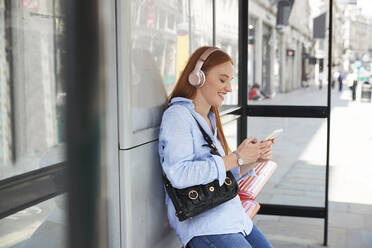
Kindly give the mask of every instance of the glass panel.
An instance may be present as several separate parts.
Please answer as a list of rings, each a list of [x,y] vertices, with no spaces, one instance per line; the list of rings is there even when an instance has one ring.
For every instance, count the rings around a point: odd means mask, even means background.
[[[174,88],[177,79],[180,75],[191,53],[200,46],[208,45],[212,45],[213,41],[213,23],[212,0],[200,1],[174,0],[170,1],[150,0],[131,0],[131,66],[131,101],[133,117],[132,116],[133,132],[136,132],[160,125],[161,115],[166,98]]]
[[[253,136],[262,140],[274,130],[279,128],[284,129],[273,145],[273,151],[272,160],[278,164],[278,167],[257,198],[258,202],[265,203],[291,205],[318,206],[324,206],[325,196],[325,176],[327,144],[327,121],[322,119],[279,118],[268,118],[248,117],[248,137]]]
[[[18,212],[0,220],[0,247],[12,247],[17,248],[26,247],[30,248],[37,247],[67,247],[66,240],[65,238],[67,229],[66,202],[65,195],[59,196]]]
[[[256,47],[255,42],[257,23],[257,19],[253,18],[254,17],[249,17],[248,26],[248,88],[251,88],[254,83],[255,83],[256,79],[256,74],[255,76],[256,70]]]
[[[234,116],[228,115],[230,116],[226,116],[222,117],[222,121],[223,123],[226,119],[228,122],[225,124],[223,124],[223,128],[225,136],[231,151],[233,151],[237,149],[237,120],[230,121],[227,120],[230,118],[234,118]]]
[[[248,52],[248,104],[277,105],[327,105],[328,65],[328,1],[249,1]]]
[[[238,57],[239,53],[238,48],[238,24],[239,20],[238,5],[238,0],[220,0],[215,2],[216,14],[216,46],[220,48],[226,52],[230,55],[233,61],[234,65],[234,78],[231,82],[232,86],[232,92],[229,94],[227,94],[223,103],[227,105],[238,105]]]
[[[61,56],[63,52],[61,44],[64,33],[64,22],[60,5],[61,1],[49,1],[45,0],[33,1],[14,1],[0,0],[0,107],[0,180],[12,176],[55,163],[64,160],[63,144],[64,140],[64,112],[66,95],[65,84],[61,76],[62,67],[61,62]]]
[[[192,29],[191,36],[191,51],[190,56],[193,51],[200,47],[208,45],[211,46],[213,45],[213,9],[212,0],[204,0],[202,1],[189,1],[191,5],[191,31]]]

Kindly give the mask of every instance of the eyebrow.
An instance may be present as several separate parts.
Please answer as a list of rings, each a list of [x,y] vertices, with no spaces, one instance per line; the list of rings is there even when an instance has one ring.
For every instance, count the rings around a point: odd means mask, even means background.
[[[219,74],[228,78],[229,78],[229,75],[225,74]],[[233,79],[235,77],[230,78]]]

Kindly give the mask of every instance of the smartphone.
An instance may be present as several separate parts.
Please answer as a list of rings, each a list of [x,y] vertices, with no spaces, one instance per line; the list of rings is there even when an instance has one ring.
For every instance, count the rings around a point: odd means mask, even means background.
[[[279,136],[279,134],[283,132],[283,129],[277,129],[275,130],[262,141],[266,141],[269,140],[274,139]]]

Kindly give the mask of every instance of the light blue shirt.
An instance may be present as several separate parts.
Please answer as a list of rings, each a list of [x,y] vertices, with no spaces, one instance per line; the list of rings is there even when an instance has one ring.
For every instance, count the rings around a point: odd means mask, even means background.
[[[211,110],[208,116],[211,121],[214,132],[213,134],[206,121],[199,113],[195,112],[192,100],[181,97],[176,97],[171,100],[168,108],[164,113],[162,119],[159,136],[159,155],[163,170],[167,177],[175,188],[186,188],[194,185],[205,184],[218,179],[221,186],[223,184],[226,176],[226,170],[222,157],[216,155],[212,155],[209,148],[201,146],[206,143],[198,126],[193,116],[197,119],[200,124],[207,133],[214,141],[221,156],[225,156],[224,151],[217,137],[216,118]],[[234,198],[220,205],[187,220],[180,222],[175,215],[175,209],[173,204],[166,192],[166,201],[168,212],[168,217],[171,227],[175,230],[177,235],[184,246],[195,236],[206,235],[234,233],[242,232],[248,234],[252,231],[253,224],[249,216],[245,213],[238,195]],[[240,168],[238,167],[231,170],[236,179],[240,179]],[[248,174],[254,174],[253,169]]]

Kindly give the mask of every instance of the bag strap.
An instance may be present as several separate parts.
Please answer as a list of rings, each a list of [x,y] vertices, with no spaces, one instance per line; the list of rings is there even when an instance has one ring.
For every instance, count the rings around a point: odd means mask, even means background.
[[[203,128],[199,122],[188,108],[180,104],[177,105],[184,107],[190,112],[192,116],[195,120],[202,134],[204,139],[208,144],[205,144],[201,146],[206,146],[210,148],[210,150],[211,154],[220,156],[221,157],[222,157],[218,151],[218,150],[214,142],[213,141]]]
[[[203,136],[203,137],[208,144],[205,144],[201,146],[206,146],[210,148],[211,150],[211,154],[221,156],[217,149],[216,145],[215,144],[210,137],[202,127],[201,125],[195,117],[195,116],[192,115],[195,120],[196,121],[199,128]]]
[[[210,150],[211,154],[220,156],[221,157],[222,157],[218,151],[217,147],[216,146],[210,137],[206,132],[198,121],[188,108],[185,107],[185,106],[178,104],[181,106],[186,108],[190,112],[192,116],[195,120],[203,136],[203,137],[208,144],[205,144],[201,146],[206,146],[210,148]],[[170,184],[170,182],[166,176],[164,172],[163,173],[163,180],[164,180],[166,184]]]

